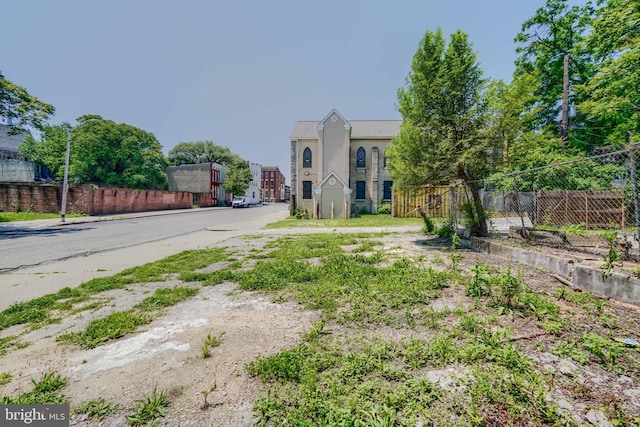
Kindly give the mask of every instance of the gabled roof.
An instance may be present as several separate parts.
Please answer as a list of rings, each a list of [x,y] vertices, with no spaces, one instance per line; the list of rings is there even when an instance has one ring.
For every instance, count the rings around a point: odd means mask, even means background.
[[[18,151],[17,147],[21,144],[26,136],[30,135],[30,133],[26,131],[21,131],[15,134],[10,134],[10,130],[14,127],[9,125],[0,124],[0,150],[13,152],[17,153]]]
[[[389,139],[398,134],[400,130],[401,120],[364,120],[360,121],[347,121],[351,126],[351,139]],[[291,133],[290,140],[305,139],[318,139],[317,127],[320,121],[298,121],[295,125]]]
[[[343,187],[343,192],[346,194],[350,194],[352,191],[344,180],[332,170],[318,183],[314,189],[314,194],[320,194],[322,191],[322,186],[332,177],[336,179]]]

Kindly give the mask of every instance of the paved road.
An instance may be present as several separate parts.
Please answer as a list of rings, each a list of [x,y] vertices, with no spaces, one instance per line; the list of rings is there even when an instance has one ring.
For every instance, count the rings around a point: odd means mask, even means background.
[[[274,204],[246,209],[203,209],[178,213],[174,211],[155,213],[151,216],[140,216],[112,221],[101,221],[114,218],[93,218],[67,219],[68,224],[61,227],[58,220],[33,222],[19,225],[1,225],[0,230],[0,242],[3,246],[0,262],[4,265],[33,265],[10,270],[0,273],[0,311],[17,302],[24,301],[56,291],[66,286],[73,287],[93,278],[112,275],[127,268],[154,261],[188,249],[206,248],[233,237],[258,231],[267,224],[287,217],[289,208],[284,204]],[[41,254],[37,260],[29,251],[36,251],[38,246],[45,246],[60,254],[47,261]],[[148,234],[142,231],[148,227],[165,229],[165,236]],[[140,242],[136,243],[128,235],[141,234]],[[109,234],[119,238],[126,243],[116,244]],[[95,240],[105,239],[102,248]],[[17,258],[15,252],[21,252]]]
[[[155,215],[135,215],[131,217],[123,216],[106,218],[121,218],[116,221],[94,221],[102,218],[85,218],[78,220],[68,219],[68,224],[62,226],[58,220],[39,222],[23,225],[20,222],[0,225],[0,242],[3,254],[0,258],[0,272],[34,266],[79,256],[129,247],[205,230],[231,231],[251,228],[251,223],[258,221],[264,215],[285,210],[287,205],[274,204],[242,209],[219,208],[160,212]]]

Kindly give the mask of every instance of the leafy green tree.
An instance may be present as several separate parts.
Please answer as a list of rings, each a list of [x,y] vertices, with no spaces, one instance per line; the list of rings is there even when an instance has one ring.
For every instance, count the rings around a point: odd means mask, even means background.
[[[168,154],[168,161],[170,165],[190,164],[194,164],[210,162],[226,165],[236,163],[242,161],[240,157],[232,152],[226,147],[217,145],[209,140],[206,141],[182,142],[173,147]]]
[[[588,30],[592,10],[590,6],[568,6],[568,0],[547,0],[545,6],[538,9],[533,17],[524,22],[520,33],[515,37],[516,51],[519,55],[516,61],[516,74],[537,73],[540,77],[540,84],[531,106],[543,107],[537,110],[537,125],[551,131],[556,135],[560,135],[560,113],[562,105],[564,74],[564,56],[569,54],[569,75],[571,84],[575,86],[586,82],[593,74],[593,61],[589,51],[582,48],[582,42]],[[592,123],[585,123],[583,118],[578,114],[570,118],[570,126],[580,129],[586,126],[596,126]],[[587,96],[586,92],[572,91],[569,101],[574,106]],[[578,143],[585,143],[574,139]]]
[[[479,195],[477,180],[487,175],[497,151],[488,145],[496,139],[487,138],[486,129],[487,102],[484,91],[486,84],[470,42],[464,32],[458,31],[452,34],[448,46],[440,28],[436,33],[428,31],[423,38],[413,59],[406,85],[398,91],[398,106],[404,120],[399,133],[387,151],[389,168],[397,186],[403,188],[446,182],[457,179],[465,183],[470,190],[473,198],[468,214],[475,225],[474,233],[483,235],[487,232],[485,215]]]
[[[59,180],[62,176],[67,134],[67,130],[71,130],[71,143],[69,179],[71,183],[97,183],[143,189],[157,188],[165,182],[164,169],[166,162],[159,143],[153,134],[127,124],[119,124],[95,115],[85,115],[78,119],[79,124],[73,129],[66,123],[62,125],[45,127],[41,141],[28,140],[19,147],[21,153],[31,160],[41,163],[48,167]]]
[[[227,168],[226,178],[222,184],[223,189],[228,193],[235,195],[243,195],[249,187],[249,183],[253,179],[248,162],[239,162],[229,165]]]
[[[631,134],[637,135],[640,131],[640,3],[635,0],[599,0],[598,5],[605,5],[597,10],[593,25],[593,29],[586,40],[585,45],[599,60],[594,77],[584,84],[582,89],[591,96],[579,105],[592,117],[608,124],[611,130],[607,136],[608,142],[619,145],[628,140]]]
[[[5,78],[0,71],[0,117],[11,119],[17,130],[26,126],[31,126],[38,129],[42,129],[51,115],[56,111],[53,105],[42,102],[37,98],[29,94],[25,88],[16,84]]]
[[[65,159],[67,131],[71,126],[67,123],[59,125],[47,125],[41,131],[39,141],[28,135],[18,147],[20,154],[29,160],[45,165],[56,179],[61,181],[63,178]]]

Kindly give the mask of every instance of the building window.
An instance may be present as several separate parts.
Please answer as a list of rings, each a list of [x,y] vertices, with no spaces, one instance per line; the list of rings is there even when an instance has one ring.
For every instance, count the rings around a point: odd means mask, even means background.
[[[312,182],[310,181],[303,181],[303,199],[311,199],[312,197]]]
[[[356,167],[359,168],[365,168],[366,166],[366,153],[363,147],[359,147],[357,151],[356,158]]]
[[[270,177],[273,178],[274,178],[275,174],[275,172],[273,171],[270,172]]]
[[[366,196],[365,191],[365,181],[357,181],[356,184],[356,199],[365,199]]]
[[[309,147],[308,147],[304,149],[303,154],[303,167],[306,168],[311,168],[312,166],[312,155],[311,151]]]
[[[384,181],[383,184],[383,199],[386,200],[391,200],[392,193],[391,190],[393,183],[393,181]]]
[[[383,155],[383,168],[386,168],[387,166],[387,162],[386,149]]]

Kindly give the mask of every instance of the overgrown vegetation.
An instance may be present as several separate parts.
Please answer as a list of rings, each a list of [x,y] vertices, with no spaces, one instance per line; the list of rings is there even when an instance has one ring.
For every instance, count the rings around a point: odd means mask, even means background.
[[[638,352],[613,341],[601,332],[589,331],[565,318],[559,305],[549,296],[530,289],[522,273],[477,263],[469,270],[437,271],[421,264],[420,258],[394,257],[369,245],[367,255],[348,249],[373,235],[331,235],[287,236],[265,245],[263,258],[251,270],[232,273],[242,288],[272,293],[279,300],[292,298],[312,309],[321,310],[322,321],[313,325],[303,336],[303,342],[269,357],[261,357],[247,364],[247,371],[262,380],[269,387],[256,403],[254,409],[261,425],[415,425],[421,423],[437,425],[480,425],[495,421],[502,425],[579,425],[568,413],[560,409],[549,395],[564,387],[571,389],[574,384],[558,382],[558,378],[525,354],[531,350],[518,327],[527,326],[532,336],[545,336],[553,353],[578,360],[600,364],[605,369],[629,372],[637,366]],[[466,291],[471,301],[454,309],[434,310],[429,304],[444,289]],[[635,418],[623,411],[617,413],[615,419],[630,423]],[[382,326],[397,331],[389,337],[374,332]],[[576,308],[590,310],[598,299],[581,302]],[[330,323],[342,325],[340,334],[335,334]],[[576,297],[565,293],[561,299],[566,302]]]

